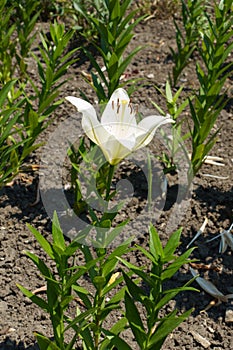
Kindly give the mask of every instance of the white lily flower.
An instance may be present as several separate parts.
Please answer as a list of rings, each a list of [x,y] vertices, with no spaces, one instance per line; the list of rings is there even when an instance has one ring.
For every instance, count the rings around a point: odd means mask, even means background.
[[[82,99],[70,96],[65,98],[74,105],[83,115],[82,122],[82,126],[86,134],[93,142],[99,146],[108,162],[112,165],[116,165],[127,156],[136,150],[148,145],[153,138],[156,130],[161,125],[174,122],[169,116],[160,116],[152,115],[143,119],[137,124],[134,111],[130,102],[130,98],[125,90],[119,87],[112,95],[103,113],[100,122],[98,119],[94,107],[86,101]]]

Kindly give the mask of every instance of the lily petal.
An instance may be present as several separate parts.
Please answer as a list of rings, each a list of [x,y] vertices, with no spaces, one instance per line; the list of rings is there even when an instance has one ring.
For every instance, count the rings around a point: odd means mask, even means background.
[[[108,141],[111,136],[101,124],[93,115],[87,115],[89,114],[85,112],[87,111],[83,111],[82,126],[83,129],[86,134],[91,140],[102,148],[101,145],[107,144]]]
[[[80,112],[86,111],[86,113],[91,114],[96,116],[96,112],[93,106],[88,102],[82,99],[75,97],[71,96],[67,96],[65,99],[67,100],[75,106],[79,112]]]
[[[112,135],[123,145],[128,148],[132,151],[135,145],[136,139],[137,125],[124,124],[120,123],[111,123],[109,124],[105,124],[103,125],[106,130]]]
[[[130,154],[132,153],[132,151],[129,147],[125,146],[121,143],[112,135],[111,136],[105,144],[101,144],[100,146],[106,158],[111,165],[115,165],[119,163],[119,162]]]
[[[120,88],[116,90],[115,90],[110,99],[104,111],[101,119],[101,123],[103,124],[116,123],[132,125],[137,125],[135,114],[133,110],[132,106],[130,103],[130,99],[127,93],[124,89]]]
[[[137,135],[136,136],[137,142],[136,140],[137,148],[135,149],[138,149],[145,146],[151,142],[158,127],[165,124],[170,123],[174,123],[174,120],[172,119],[168,116],[161,116],[153,115],[145,118],[140,121],[138,125]]]
[[[99,145],[102,143],[107,143],[108,140],[111,136],[104,128],[98,120],[97,117],[96,112],[93,106],[88,102],[82,99],[70,96],[69,96],[65,98],[70,102],[76,107],[79,112],[81,112],[83,116],[82,121],[82,127],[87,136],[95,143]]]

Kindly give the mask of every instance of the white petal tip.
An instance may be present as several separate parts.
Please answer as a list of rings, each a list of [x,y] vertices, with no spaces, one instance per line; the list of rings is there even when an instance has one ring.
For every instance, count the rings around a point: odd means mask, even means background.
[[[88,102],[80,98],[79,98],[72,96],[68,96],[64,98],[75,106],[79,112],[82,112],[89,109],[89,110],[94,111],[94,109],[92,105]]]

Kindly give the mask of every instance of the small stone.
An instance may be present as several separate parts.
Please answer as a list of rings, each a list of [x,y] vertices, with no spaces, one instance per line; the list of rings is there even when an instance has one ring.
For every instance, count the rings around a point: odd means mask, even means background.
[[[0,312],[2,315],[5,311],[6,313],[6,311],[8,307],[7,303],[4,301],[0,301]]]
[[[225,321],[226,323],[230,323],[233,322],[233,309],[227,309],[225,315]]]
[[[208,326],[208,331],[211,333],[215,333],[215,331],[212,327]]]
[[[208,348],[211,344],[208,340],[196,332],[195,331],[191,331],[191,333],[194,339],[205,348]]]
[[[7,286],[6,284],[5,289],[4,287],[1,291],[1,297],[3,298],[11,294],[11,291],[8,284]]]

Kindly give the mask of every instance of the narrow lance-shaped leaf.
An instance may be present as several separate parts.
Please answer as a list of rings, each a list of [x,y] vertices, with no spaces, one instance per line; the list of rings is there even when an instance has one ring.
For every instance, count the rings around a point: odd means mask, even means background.
[[[27,226],[33,234],[37,240],[38,242],[44,250],[49,256],[50,258],[54,260],[54,256],[53,251],[49,242],[33,227],[29,224],[27,224]]]
[[[143,345],[146,340],[146,334],[140,315],[138,310],[129,294],[126,291],[125,298],[126,316],[130,324],[133,333],[135,337],[137,342],[139,345],[142,350],[144,345]]]
[[[32,300],[32,302],[39,306],[41,308],[49,312],[49,306],[47,302],[41,298],[37,296],[27,289],[21,285],[20,284],[16,284],[18,288],[22,291],[22,293],[30,299]]]

